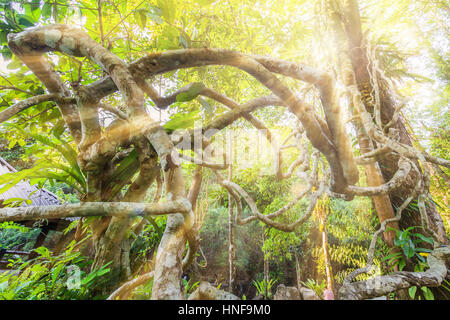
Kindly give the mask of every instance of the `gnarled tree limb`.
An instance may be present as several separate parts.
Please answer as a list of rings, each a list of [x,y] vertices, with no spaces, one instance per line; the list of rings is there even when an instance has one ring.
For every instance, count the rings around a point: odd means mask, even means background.
[[[88,202],[72,204],[67,204],[55,206],[39,206],[4,208],[0,209],[0,222],[9,221],[16,221],[75,217],[102,216],[127,216],[131,217],[138,216],[146,216],[170,214],[181,212],[188,212],[191,208],[190,202],[186,199],[176,199],[178,200],[169,201],[162,203],[150,203],[116,202]]]
[[[389,275],[377,276],[368,280],[344,284],[340,289],[337,297],[342,300],[362,300],[380,296],[403,289],[409,288],[413,286],[419,286],[436,287],[440,285],[447,276],[447,266],[450,261],[450,247],[447,246],[434,249],[429,255],[427,259],[429,269],[424,272],[399,272]]]

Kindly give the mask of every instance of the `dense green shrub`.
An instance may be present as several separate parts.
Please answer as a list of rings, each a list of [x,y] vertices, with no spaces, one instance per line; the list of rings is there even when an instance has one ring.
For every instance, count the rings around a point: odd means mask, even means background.
[[[97,270],[90,272],[84,271],[93,263],[81,255],[81,253],[75,250],[75,242],[73,241],[64,252],[54,257],[46,247],[40,247],[34,250],[39,254],[37,258],[25,261],[21,259],[11,260],[10,266],[14,270],[0,274],[0,300],[38,300],[61,299],[103,299],[107,297],[98,295],[96,289],[102,286],[102,275],[108,273],[110,269],[106,265]]]
[[[12,222],[5,222],[0,224],[0,249],[15,250],[19,249],[22,245],[22,251],[28,251],[32,249],[34,242],[40,231],[40,228],[31,229]]]

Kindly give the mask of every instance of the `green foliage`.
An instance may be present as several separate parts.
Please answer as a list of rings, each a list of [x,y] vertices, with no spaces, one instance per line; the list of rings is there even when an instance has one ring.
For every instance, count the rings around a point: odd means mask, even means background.
[[[38,257],[27,261],[17,260],[11,260],[10,264],[15,271],[0,274],[0,300],[36,300],[59,299],[102,299],[106,297],[93,296],[93,292],[101,283],[102,276],[110,271],[106,264],[99,269],[91,272],[82,271],[93,261],[87,261],[85,257],[82,257],[80,252],[74,250],[75,242],[73,241],[65,251],[54,257],[46,247],[40,247],[34,250],[40,255]],[[69,272],[75,267],[80,269],[79,287],[70,287],[69,283],[74,280],[74,273]]]
[[[312,290],[320,297],[324,296],[323,295],[323,293],[326,287],[326,283],[324,279],[320,284],[319,282],[313,279],[308,279],[304,282],[301,282],[304,286]]]
[[[409,72],[405,64],[408,57],[412,55],[405,52],[401,52],[395,43],[392,43],[387,40],[385,36],[381,36],[380,38],[374,40],[375,44],[375,53],[377,61],[380,65],[380,67],[390,79],[399,78],[410,78],[418,82],[432,82],[432,80],[419,74]]]
[[[369,199],[357,198],[348,202],[341,199],[330,199],[330,212],[327,218],[327,222],[326,229],[328,233],[329,253],[333,269],[335,272],[334,277],[337,283],[341,283],[347,275],[355,269],[364,267],[366,265],[369,243],[378,223],[378,219],[372,210],[372,206]],[[317,246],[312,252],[318,264],[318,271],[320,275],[325,276],[325,268],[321,246]],[[379,267],[382,265],[379,257],[380,253],[377,250],[374,259],[374,264]],[[370,274],[358,275],[357,280],[364,280],[370,277]],[[376,248],[381,248],[381,253],[386,248],[380,240]]]
[[[366,262],[368,251],[367,247],[360,244],[354,243],[356,244],[333,245],[329,248],[329,252],[331,260],[340,267],[333,268],[333,270],[340,270],[334,275],[337,282],[341,283],[347,275],[355,269],[364,267],[366,264]],[[324,266],[322,266],[323,262],[319,260],[320,263],[319,270],[321,274],[325,274]],[[368,278],[368,275],[362,275],[356,279],[359,280],[364,280]],[[377,259],[375,264],[379,266],[379,260]]]
[[[167,132],[170,133],[176,130],[183,129],[192,128],[194,124],[195,121],[199,119],[199,110],[195,110],[191,112],[175,114],[175,115],[171,117],[171,119],[164,124],[164,127]]]
[[[32,229],[28,228],[16,223],[12,222],[6,222],[0,223],[0,249],[16,250],[23,245],[23,251],[29,251],[32,247],[36,238],[40,232],[40,228]]]
[[[426,248],[419,247],[417,246],[423,243],[427,243],[433,246],[434,240],[430,237],[426,237],[420,233],[413,233],[412,230],[419,227],[413,226],[403,230],[399,230],[391,229],[396,231],[396,238],[394,239],[394,243],[395,247],[391,248],[390,254],[383,258],[383,260],[387,260],[390,264],[394,265],[398,265],[400,271],[406,266],[406,259],[410,259],[415,258],[423,263],[427,262],[424,256],[427,256],[433,250]],[[397,250],[401,248],[401,251]]]
[[[182,279],[184,288],[185,288],[185,292],[186,300],[192,294],[199,285],[200,283],[199,281],[193,282],[192,282],[190,278],[190,280]]]
[[[426,300],[434,300],[434,296],[432,292],[428,287],[424,286],[420,287],[420,288],[425,299]],[[408,289],[409,296],[414,300],[422,300],[422,298],[420,295],[416,295],[417,290],[417,286],[413,286]]]
[[[258,294],[266,299],[270,299],[272,296],[271,290],[273,286],[277,281],[276,279],[269,279],[268,283],[267,281],[266,283],[265,279],[263,279],[259,281],[255,280],[252,281],[253,287],[254,285],[257,290]],[[267,297],[266,294],[266,290],[267,292]]]
[[[106,186],[111,186],[110,192],[107,200],[110,201],[123,189],[124,185],[130,181],[139,169],[139,162],[138,155],[136,150],[132,150],[125,158],[121,160],[117,166],[116,170],[110,175],[105,183]]]
[[[23,129],[10,123],[7,127],[12,130],[16,130],[23,135],[25,135],[42,144],[45,148],[41,149],[35,144],[26,151],[32,151],[37,155],[41,154],[41,158],[35,162],[35,165],[31,168],[15,172],[7,173],[0,176],[0,184],[2,184],[0,192],[4,192],[23,180],[29,180],[32,185],[37,184],[41,186],[48,180],[51,185],[56,181],[63,182],[79,192],[80,194],[84,194],[86,189],[86,180],[84,175],[78,165],[77,158],[77,153],[73,147],[66,140],[60,136],[51,137],[42,135],[36,132],[32,127],[29,129]]]
[[[267,228],[265,241],[262,249],[265,253],[266,259],[271,260],[276,260],[281,263],[287,260],[292,260],[294,251],[299,247],[306,238],[309,225],[310,224],[306,223],[293,232],[289,233],[273,228]]]
[[[187,92],[183,92],[178,94],[176,98],[176,101],[179,102],[187,102],[192,100],[196,98],[205,87],[203,83],[197,82],[192,85]]]
[[[200,231],[201,247],[206,256],[208,263],[208,268],[223,270],[228,267],[228,208],[224,207],[209,207],[205,220]],[[236,259],[235,264],[238,275],[241,270],[251,274],[255,273],[262,261],[261,242],[262,229],[258,223],[251,223],[243,226],[237,226],[235,230],[235,245]]]
[[[134,300],[150,300],[152,295],[153,281],[153,277],[152,279],[143,285],[142,285],[138,287],[133,291],[132,298]]]
[[[137,235],[133,233],[130,234],[132,240],[130,249],[130,253],[132,260],[136,259],[141,262],[143,261],[147,261],[149,253],[154,251],[157,247],[163,235],[167,218],[166,216],[158,216],[154,218],[150,217],[149,220],[150,223],[145,226],[141,233]]]
[[[207,256],[210,252],[213,258],[208,260],[208,265],[214,264],[222,268],[226,266],[228,257],[227,253],[228,233],[227,229],[228,221],[228,209],[224,207],[219,207],[217,208],[209,208],[207,215],[200,231],[200,236],[202,243],[202,248]],[[239,260],[239,255],[236,256]],[[236,252],[240,252],[237,249]]]
[[[0,141],[0,156],[14,168],[18,171],[24,169],[29,168],[32,164],[29,158],[25,156],[25,152],[24,148],[17,144],[12,148],[8,148],[9,141],[5,139],[4,141]]]
[[[293,178],[283,181],[279,181],[272,175],[265,175],[261,174],[261,169],[257,166],[253,168],[241,170],[235,179],[238,184],[248,192],[250,196],[254,199],[259,210],[264,214],[269,214],[280,209],[292,200],[296,194],[295,186],[303,186],[301,179]],[[283,263],[287,260],[292,260],[293,254],[306,238],[311,223],[307,222],[292,232],[286,232],[270,227],[265,229],[265,240],[262,249],[267,260]],[[301,199],[298,203],[281,216],[276,218],[276,221],[286,223],[294,221],[303,215],[308,205],[308,199]],[[221,193],[220,197],[225,200],[225,195]],[[243,208],[249,209],[245,203]],[[265,225],[261,222],[261,226]]]
[[[43,187],[47,190],[55,194],[62,203],[78,203],[80,202],[79,198],[76,193],[74,188],[70,187],[70,186],[63,182],[59,182],[57,181],[52,184],[48,180],[44,183]]]
[[[0,37],[0,43],[3,47],[1,52],[4,58],[11,58],[12,54],[7,45],[7,41],[6,37],[7,33],[12,31],[14,32],[21,31],[26,28],[32,26],[36,21],[40,14],[39,1],[24,2],[19,4],[22,10],[18,11],[17,7],[13,7],[13,1],[4,0],[0,4],[1,8],[2,8],[1,12]]]
[[[417,292],[417,286],[413,286],[408,289],[408,292],[411,299],[416,300],[422,300],[422,296],[425,300],[434,300],[434,296],[432,292],[429,288],[425,286],[421,286],[420,288],[421,290],[421,294]],[[428,267],[427,263],[423,262],[420,261],[419,263],[415,265],[414,271],[417,272],[424,272],[426,267],[427,269]],[[448,281],[444,280],[443,285],[443,287],[449,291],[445,286],[446,282],[448,285]]]

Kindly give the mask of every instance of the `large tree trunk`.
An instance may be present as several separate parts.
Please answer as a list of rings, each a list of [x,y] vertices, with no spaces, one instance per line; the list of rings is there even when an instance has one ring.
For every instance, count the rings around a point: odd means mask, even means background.
[[[347,49],[348,43],[348,38],[342,24],[339,12],[339,8],[335,7],[330,3],[326,10],[327,16],[330,21],[330,25],[333,32],[333,38],[335,45],[335,63],[339,64],[340,77],[345,85],[349,88],[356,85],[356,81],[351,63],[350,55]],[[371,199],[380,222],[381,223],[387,219],[391,219],[395,217],[395,213],[388,195],[373,195]],[[354,105],[351,109],[354,118],[353,123],[355,129],[357,133],[357,137],[360,148],[362,154],[368,153],[374,150],[374,145],[357,115],[357,111]],[[364,166],[368,186],[373,187],[379,186],[385,183],[385,181],[378,163],[369,163]],[[386,242],[391,248],[394,244],[395,232],[392,230],[387,230],[383,235]],[[388,226],[393,229],[399,229],[398,222],[391,222]],[[351,93],[347,93],[350,101],[352,100]]]
[[[384,82],[370,78],[368,70],[367,48],[363,42],[361,23],[358,5],[356,0],[344,1],[343,9],[344,13],[343,21],[348,41],[348,50],[358,88],[367,111],[373,114],[374,110],[370,95],[373,89],[372,82],[377,81],[380,93],[380,106],[381,120],[384,126],[392,120],[396,107],[387,86]],[[399,187],[389,193],[390,199],[394,207],[399,207],[411,193],[415,186],[414,172],[412,172],[407,180]],[[428,218],[431,229],[436,232],[439,237],[439,241],[446,244],[448,243],[442,219],[439,214],[435,206],[432,202],[428,202],[427,211]],[[386,181],[390,180],[398,169],[398,155],[392,153],[380,161],[380,169],[383,176]],[[401,218],[399,224],[401,229],[411,226],[421,226],[420,210],[416,207],[409,206]],[[399,141],[404,144],[412,146],[411,138],[404,124],[403,120],[400,116],[398,120],[393,127],[398,130],[399,136]],[[415,160],[417,167],[420,167],[417,161]]]
[[[108,282],[104,287],[104,292],[108,292],[117,287],[117,284],[126,280],[131,276],[130,260],[129,256],[130,252],[131,240],[126,236],[127,232],[131,226],[132,219],[128,217],[116,217],[108,218],[102,217],[93,226],[95,253],[95,257],[92,269],[98,268],[110,262],[108,266],[111,270],[107,276]],[[140,165],[140,171],[138,177],[134,180],[121,200],[120,191],[115,198],[124,202],[142,202],[148,189],[160,173],[160,169],[157,163],[156,153],[151,149],[147,140],[138,138],[135,142],[135,147],[138,153]],[[102,190],[99,188],[103,192],[89,192],[88,197],[88,201],[109,201],[105,198],[110,194],[109,190]],[[101,184],[101,175],[97,176],[90,175],[90,178],[94,180],[96,184]]]

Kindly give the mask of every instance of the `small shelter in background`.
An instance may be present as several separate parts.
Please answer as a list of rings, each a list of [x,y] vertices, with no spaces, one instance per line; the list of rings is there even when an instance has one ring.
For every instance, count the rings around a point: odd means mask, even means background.
[[[3,201],[8,199],[15,198],[27,199],[32,200],[30,204],[23,202],[21,206],[37,206],[56,205],[60,205],[61,203],[56,195],[49,191],[43,188],[39,189],[34,186],[30,185],[30,183],[26,181],[22,181],[8,190],[3,193],[0,193],[0,207],[2,207]],[[0,175],[7,173],[13,172],[17,171],[8,163],[4,159],[0,157]]]
[[[31,203],[22,202],[21,207],[32,206],[60,205],[62,203],[55,194],[43,188],[41,189],[31,185],[28,181],[22,181],[5,192],[0,194],[0,208],[4,206],[3,204],[5,200],[13,198],[26,199],[31,200]],[[66,228],[75,218],[68,218],[64,219],[51,219],[39,222],[32,220],[26,220],[17,222],[27,227],[39,227],[41,230],[34,243],[33,249],[37,248],[43,245],[51,231],[60,231]],[[7,261],[1,261],[5,254],[12,255],[10,254],[28,256],[32,258],[37,254],[33,251],[24,251],[19,248],[15,248],[15,250],[8,250],[0,247],[0,268],[5,268],[8,263]],[[13,167],[2,158],[0,156],[0,175],[16,171]]]

